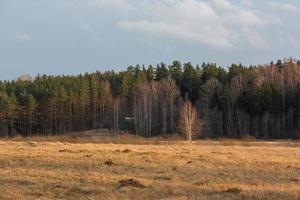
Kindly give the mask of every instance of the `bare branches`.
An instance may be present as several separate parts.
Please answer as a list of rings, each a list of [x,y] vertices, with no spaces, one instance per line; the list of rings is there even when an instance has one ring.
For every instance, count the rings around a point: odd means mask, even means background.
[[[185,137],[188,141],[192,141],[192,139],[199,135],[201,126],[196,107],[195,108],[189,100],[184,100],[181,106],[179,123],[179,127],[180,131]]]

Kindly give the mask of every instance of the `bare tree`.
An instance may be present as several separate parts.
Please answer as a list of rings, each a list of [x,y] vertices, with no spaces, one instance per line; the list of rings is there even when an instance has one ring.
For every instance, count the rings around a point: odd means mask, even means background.
[[[231,111],[236,114],[236,121],[238,125],[238,131],[240,137],[242,134],[242,129],[240,117],[240,112],[236,105],[237,101],[238,96],[239,97],[243,90],[244,84],[244,78],[242,75],[238,75],[232,79],[230,85],[230,107],[228,110],[228,112]],[[235,138],[236,137],[239,135],[235,134]]]
[[[114,136],[117,136],[117,134],[119,131],[119,110],[120,100],[118,97],[114,99],[113,102],[113,124],[114,132]]]
[[[184,100],[181,106],[179,125],[179,128],[181,132],[185,137],[188,141],[192,141],[193,138],[199,134],[200,134],[200,130],[201,126],[200,121],[198,115],[197,108],[193,106],[191,102],[188,100]]]
[[[145,83],[141,83],[138,85],[137,92],[136,102],[134,108],[135,122],[135,126],[136,132],[137,132],[142,135],[150,137],[152,133],[153,117],[153,112],[155,105],[156,100],[158,93],[157,95],[159,88],[157,82],[153,82]]]
[[[161,82],[161,87],[163,94],[164,99],[163,108],[164,124],[165,128],[163,129],[168,129],[166,128],[167,122],[166,123],[167,118],[166,114],[169,113],[166,111],[167,107],[169,107],[170,115],[170,122],[171,132],[173,135],[174,131],[174,104],[177,98],[180,94],[180,92],[177,86],[175,81],[171,79],[163,79]]]

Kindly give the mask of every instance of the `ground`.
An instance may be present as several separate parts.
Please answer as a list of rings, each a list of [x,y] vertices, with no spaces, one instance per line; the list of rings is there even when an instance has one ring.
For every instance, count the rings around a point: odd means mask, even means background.
[[[260,142],[238,141],[200,141],[193,143],[188,143],[176,141],[168,142],[163,139],[146,139],[137,138],[125,141],[123,136],[112,139],[94,138],[89,140],[85,138],[57,137],[5,140],[0,140],[0,199],[71,199],[205,199],[300,199],[300,142]]]

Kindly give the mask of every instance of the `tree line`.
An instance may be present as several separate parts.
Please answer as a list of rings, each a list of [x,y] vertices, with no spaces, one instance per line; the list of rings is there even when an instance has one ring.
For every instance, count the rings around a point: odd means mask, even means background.
[[[265,65],[247,66],[240,64],[233,64],[226,69],[213,63],[206,63],[194,66],[190,63],[182,64],[178,61],[174,61],[171,65],[161,63],[156,66],[129,66],[126,71],[117,72],[112,71],[89,73],[73,76],[52,76],[40,75],[31,80],[0,81],[0,136],[11,137],[18,135],[29,136],[33,134],[46,135],[54,135],[86,130],[108,128],[116,135],[121,131],[129,131],[142,136],[149,137],[156,135],[168,135],[178,133],[185,134],[199,129],[200,120],[202,137],[226,137],[239,138],[248,137],[273,139],[278,138],[300,138],[300,61],[289,58]]]

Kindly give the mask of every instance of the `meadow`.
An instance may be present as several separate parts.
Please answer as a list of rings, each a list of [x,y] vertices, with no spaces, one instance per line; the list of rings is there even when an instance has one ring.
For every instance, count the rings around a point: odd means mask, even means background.
[[[27,199],[100,199],[221,199],[300,199],[300,143],[296,141],[281,141],[277,142],[265,141],[216,140],[214,141],[206,140],[189,143],[175,140],[169,143],[166,139],[156,138],[148,139],[138,138],[134,136],[120,136],[116,138],[106,137],[62,137],[37,137],[29,139],[18,138],[10,140],[0,140],[0,199]]]

